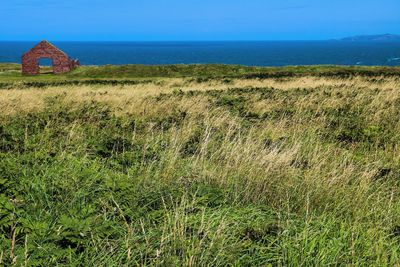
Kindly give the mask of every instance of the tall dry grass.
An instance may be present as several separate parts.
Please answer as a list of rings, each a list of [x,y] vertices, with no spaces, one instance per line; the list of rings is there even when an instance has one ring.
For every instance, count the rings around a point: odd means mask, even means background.
[[[400,174],[399,127],[400,79],[380,77],[371,78],[357,77],[348,79],[301,77],[301,78],[253,80],[234,79],[229,81],[215,80],[200,83],[187,79],[167,79],[154,83],[129,86],[92,86],[0,90],[1,122],[1,158],[0,169],[4,178],[2,196],[4,222],[1,228],[1,255],[16,254],[13,259],[1,259],[2,263],[21,262],[24,254],[29,255],[27,261],[37,264],[42,259],[49,264],[122,265],[179,265],[192,266],[215,265],[276,266],[323,265],[395,265],[399,263],[399,243],[400,207],[398,178]],[[9,246],[13,229],[17,229],[14,250]],[[9,205],[9,199],[21,204]]]

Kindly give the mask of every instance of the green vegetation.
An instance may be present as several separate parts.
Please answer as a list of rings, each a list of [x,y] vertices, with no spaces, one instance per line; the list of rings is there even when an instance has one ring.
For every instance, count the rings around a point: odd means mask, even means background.
[[[159,66],[141,65],[117,65],[95,66],[83,66],[65,75],[52,75],[50,74],[38,76],[22,76],[20,72],[21,66],[17,64],[0,63],[0,82],[23,81],[41,81],[46,82],[68,80],[97,79],[126,79],[149,78],[179,78],[186,77],[207,79],[220,78],[245,78],[249,79],[260,78],[276,78],[300,76],[308,75],[326,77],[346,77],[359,75],[366,76],[396,76],[400,75],[400,67],[388,67],[342,66],[331,66],[327,65],[319,66],[299,66],[277,67],[252,67],[229,65],[163,65]]]
[[[0,94],[0,264],[33,266],[134,266],[138,265],[177,266],[322,266],[328,265],[394,266],[400,263],[400,153],[400,77],[398,68],[376,68],[302,67],[265,69],[265,76],[250,76],[263,69],[239,67],[215,66],[207,71],[207,66],[146,67],[140,66],[118,67],[109,66],[100,68],[84,67],[62,78],[72,78],[63,84],[61,78],[50,75],[28,78],[24,86],[10,78],[9,70],[0,72],[0,80],[8,85]],[[267,76],[271,73],[290,73],[284,77]],[[160,79],[168,75],[186,78]],[[86,77],[86,82],[73,82]]]

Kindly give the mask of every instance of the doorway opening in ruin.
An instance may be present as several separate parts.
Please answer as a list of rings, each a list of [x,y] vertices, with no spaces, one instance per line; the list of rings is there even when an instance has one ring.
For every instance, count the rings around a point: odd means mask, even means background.
[[[53,60],[50,58],[41,58],[38,60],[38,64],[40,68],[40,74],[53,74],[54,72]]]

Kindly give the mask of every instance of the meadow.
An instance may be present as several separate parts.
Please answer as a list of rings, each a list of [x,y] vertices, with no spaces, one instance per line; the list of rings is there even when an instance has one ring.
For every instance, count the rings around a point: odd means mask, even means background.
[[[330,66],[267,68],[210,65],[176,66],[122,66],[82,67],[67,75],[57,76],[49,74],[36,77],[21,77],[17,64],[0,64],[0,264],[20,266],[335,266],[394,266],[400,264],[400,68],[376,67],[342,67]]]

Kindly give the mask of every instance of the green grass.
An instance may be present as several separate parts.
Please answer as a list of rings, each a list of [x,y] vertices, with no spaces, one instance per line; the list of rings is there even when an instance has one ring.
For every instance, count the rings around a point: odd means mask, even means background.
[[[112,100],[121,94],[120,85],[103,84],[95,78],[102,71],[107,79],[145,78],[146,83],[158,83],[151,79],[158,67],[109,67],[81,68],[67,77],[84,77],[96,84],[91,91],[93,99],[89,101],[74,98],[68,91],[73,87],[81,88],[81,84],[59,84],[60,94],[44,96],[44,104],[36,109],[10,112],[4,108],[0,117],[0,262],[5,265],[50,266],[287,266],[315,266],[338,265],[363,266],[393,266],[400,263],[400,198],[399,129],[400,77],[393,74],[397,69],[390,69],[386,76],[369,77],[369,73],[379,74],[385,68],[353,68],[366,75],[353,78],[325,77],[327,85],[319,86],[305,83],[302,88],[291,76],[281,82],[293,83],[289,89],[273,87],[234,87],[224,90],[179,90],[141,98],[127,97],[123,107],[95,99],[107,93]],[[340,67],[300,67],[294,69],[275,69],[272,73],[293,71],[292,75],[337,73]],[[179,66],[179,71],[162,66],[158,76],[185,76],[205,66]],[[211,75],[234,76],[248,68],[216,67]],[[33,99],[35,93],[46,92],[46,88],[36,89],[34,83],[14,92],[32,91],[26,97]],[[223,79],[199,80],[191,75],[185,82],[196,82],[201,86]],[[37,82],[47,80],[41,76]],[[251,79],[243,75],[242,80]]]
[[[0,63],[0,82],[36,81],[49,82],[54,81],[92,79],[129,79],[152,78],[175,78],[189,77],[197,79],[229,78],[246,78],[250,79],[257,78],[275,78],[299,76],[303,75],[347,77],[358,75],[366,76],[393,75],[400,75],[400,67],[393,67],[333,66],[328,65],[314,66],[299,66],[277,67],[249,67],[233,65],[162,65],[158,66],[142,65],[116,65],[94,66],[82,66],[68,74],[62,75],[55,75],[49,74],[37,76],[22,76],[20,72],[21,66],[17,64]]]

